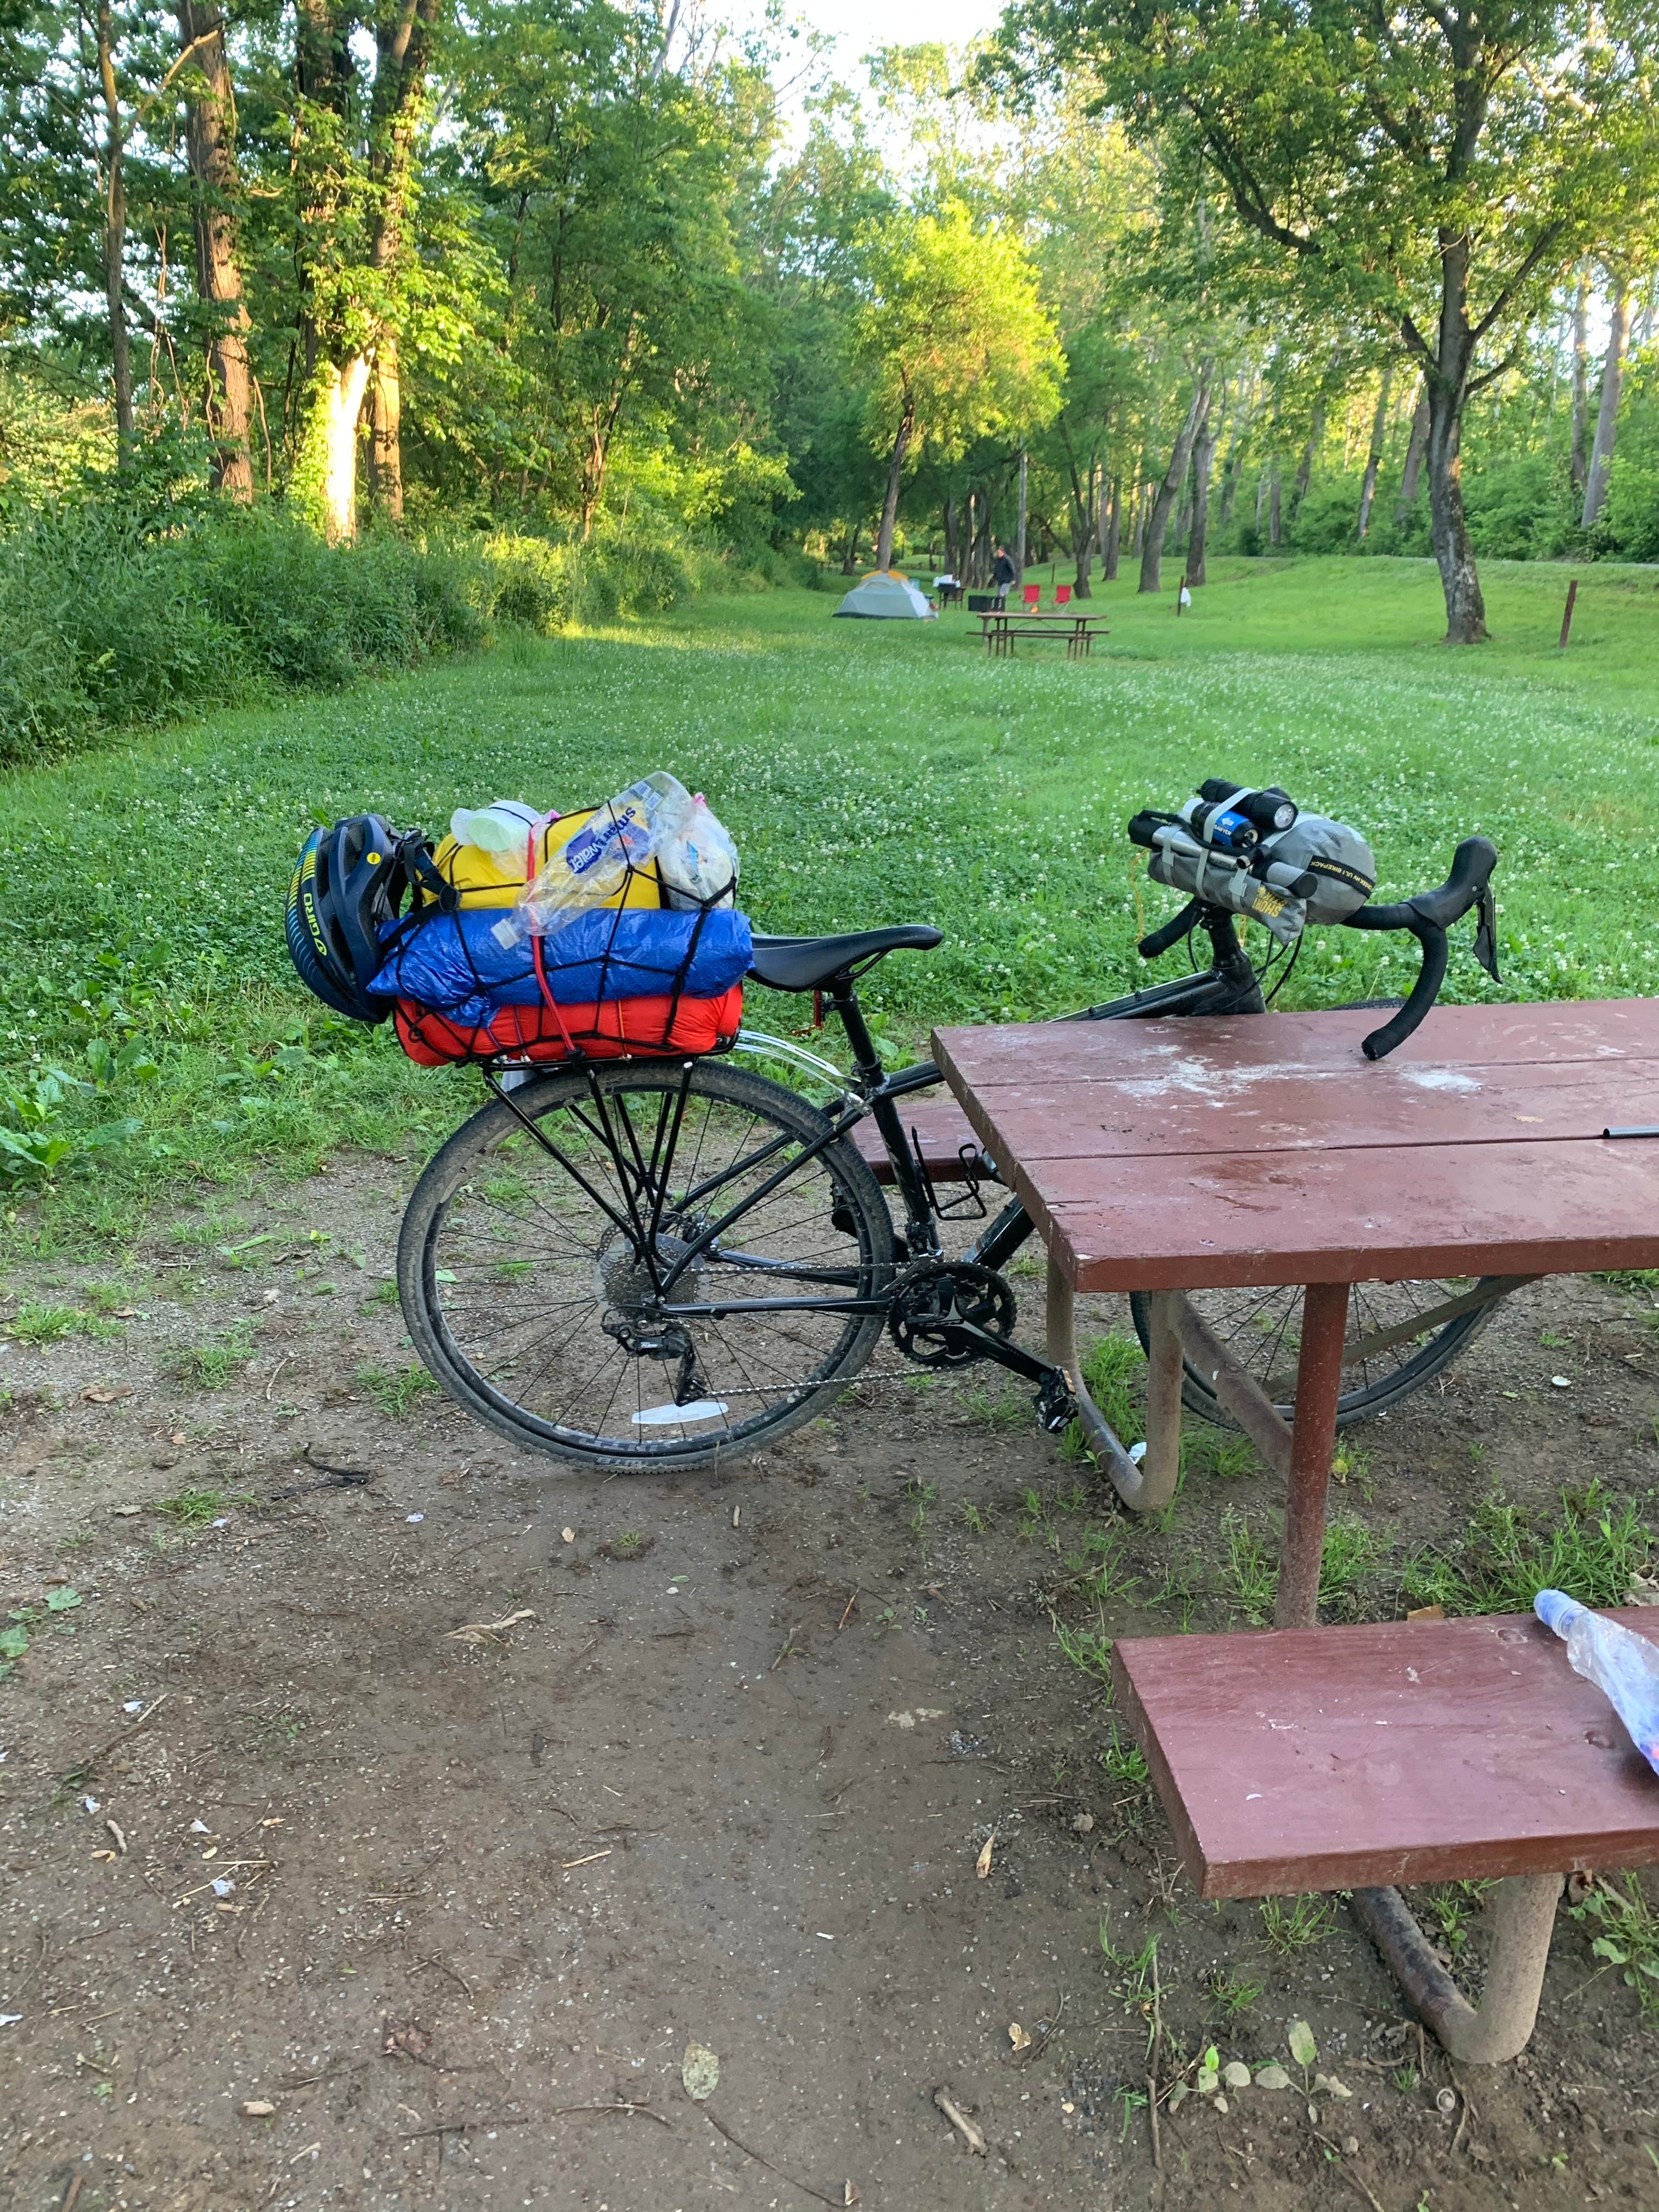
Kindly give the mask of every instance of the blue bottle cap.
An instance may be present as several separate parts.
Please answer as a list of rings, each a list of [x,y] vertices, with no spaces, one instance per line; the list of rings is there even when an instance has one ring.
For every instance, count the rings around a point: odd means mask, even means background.
[[[1587,1609],[1559,1589],[1545,1589],[1536,1594],[1534,1602],[1534,1611],[1542,1623],[1559,1636],[1565,1638],[1576,1617]]]

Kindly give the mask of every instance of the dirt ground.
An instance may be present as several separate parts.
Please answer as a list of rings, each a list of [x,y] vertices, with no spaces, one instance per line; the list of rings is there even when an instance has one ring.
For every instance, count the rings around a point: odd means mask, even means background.
[[[255,2208],[580,2207],[597,2212],[1176,2207],[1442,2212],[1659,2202],[1659,2043],[1581,1924],[1561,1914],[1536,2038],[1522,2061],[1462,2077],[1417,2029],[1344,1904],[1292,1947],[1255,1904],[1203,1907],[1182,1881],[1161,1816],[1116,1746],[1104,1684],[1065,1656],[1054,1622],[1110,1634],[1176,1625],[1149,1593],[1176,1588],[1191,1626],[1225,1626],[1217,1537],[1224,1508],[1267,1517],[1266,1477],[1190,1477],[1168,1528],[1133,1523],[990,1382],[869,1381],[827,1421],[720,1480],[592,1481],[511,1449],[402,1377],[411,1358],[386,1279],[410,1163],[343,1160],[310,1184],[185,1212],[115,1269],[40,1262],[10,1270],[0,1318],[55,1304],[93,1317],[48,1343],[0,1340],[0,1614],[28,1645],[0,1686],[0,2200],[9,2212],[255,2212]],[[1452,1540],[1492,1479],[1534,1503],[1592,1476],[1645,1493],[1659,1472],[1659,1344],[1628,1293],[1569,1280],[1522,1292],[1449,1381],[1364,1432],[1342,1505],[1386,1540],[1393,1573],[1413,1546]],[[1146,2112],[1152,1936],[1159,2018],[1185,2054],[1283,2063],[1295,2018],[1351,2095],[1260,2089]],[[1121,1532],[1126,1588],[1082,1610],[1066,1565],[1090,1528]],[[700,2106],[681,2084],[689,2041],[719,2055],[719,2085]],[[1460,1968],[1478,1989],[1484,1916],[1471,1905]],[[975,2154],[934,2101],[940,2090],[984,2138]],[[1037,1341],[1040,1285],[1024,1278],[1022,1334]]]

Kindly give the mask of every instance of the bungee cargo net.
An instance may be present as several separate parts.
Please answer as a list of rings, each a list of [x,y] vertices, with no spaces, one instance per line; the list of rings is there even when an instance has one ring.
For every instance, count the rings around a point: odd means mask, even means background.
[[[332,914],[295,915],[295,899],[317,881],[350,884],[357,955],[346,994],[368,1020],[391,1016],[402,1048],[416,1063],[504,1065],[707,1054],[729,1048],[741,1025],[742,982],[753,955],[749,919],[734,907],[738,855],[714,817],[669,776],[651,776],[599,806],[552,817],[509,801],[454,817],[451,834],[434,848],[416,831],[399,836],[377,817],[355,817],[308,840],[290,896],[289,949],[299,933],[311,954],[325,941],[345,945],[349,964],[354,929],[329,928]],[[341,867],[307,867],[313,848],[365,822],[378,834],[356,839],[381,873],[366,884]],[[295,963],[314,990],[317,960]]]

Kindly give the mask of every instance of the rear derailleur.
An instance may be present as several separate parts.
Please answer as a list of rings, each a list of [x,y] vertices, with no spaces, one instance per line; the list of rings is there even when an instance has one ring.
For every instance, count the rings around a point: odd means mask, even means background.
[[[1073,1396],[1062,1370],[1021,1349],[1011,1340],[1016,1310],[1015,1293],[1000,1273],[974,1261],[919,1259],[902,1267],[894,1279],[888,1319],[889,1332],[904,1358],[933,1370],[962,1369],[979,1360],[990,1360],[1038,1385],[1035,1402],[1041,1426],[1049,1434],[1062,1431],[1076,1414]]]
[[[638,1316],[612,1314],[603,1318],[602,1329],[634,1358],[679,1362],[672,1399],[675,1406],[687,1406],[711,1395],[710,1388],[700,1368],[694,1343],[686,1329],[667,1322],[650,1322]]]

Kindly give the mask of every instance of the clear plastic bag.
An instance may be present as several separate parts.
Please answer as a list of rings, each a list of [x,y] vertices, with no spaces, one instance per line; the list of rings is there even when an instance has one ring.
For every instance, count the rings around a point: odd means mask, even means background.
[[[531,936],[550,937],[581,911],[614,902],[625,890],[629,874],[641,871],[689,817],[694,805],[690,793],[672,776],[659,771],[635,781],[599,808],[565,840],[549,848],[544,859],[511,913],[495,927],[496,939],[508,947]]]
[[[740,863],[736,845],[700,793],[691,798],[689,812],[660,844],[655,856],[666,906],[672,908],[734,903]]]

